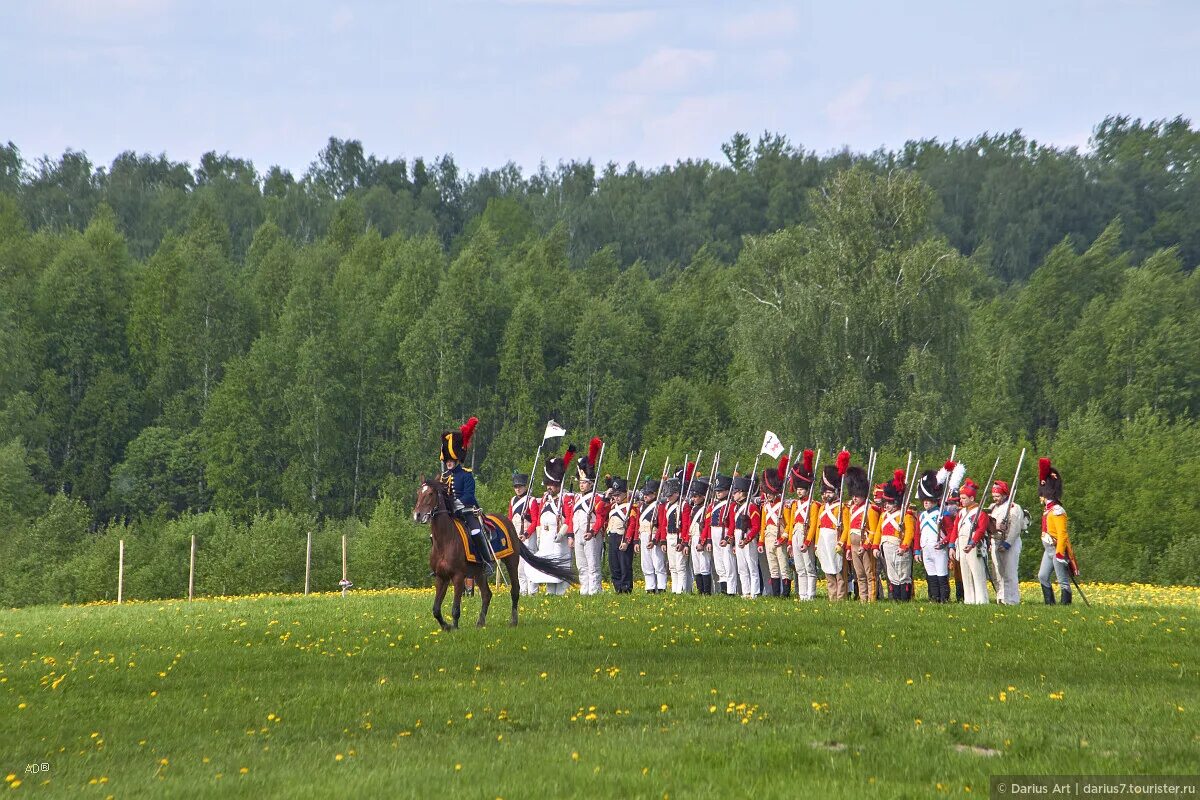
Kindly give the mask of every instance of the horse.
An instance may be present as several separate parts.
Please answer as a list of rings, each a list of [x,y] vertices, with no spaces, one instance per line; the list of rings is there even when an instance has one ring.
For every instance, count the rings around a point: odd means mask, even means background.
[[[436,579],[436,590],[432,614],[443,630],[458,629],[465,579],[473,578],[481,593],[481,607],[477,627],[484,627],[492,595],[492,591],[481,564],[468,562],[462,538],[453,521],[453,515],[445,488],[441,483],[423,478],[417,491],[413,514],[414,522],[430,525],[431,535],[430,567]],[[507,573],[511,591],[511,606],[510,627],[518,624],[519,587],[517,574],[521,558],[542,572],[575,585],[577,579],[569,568],[533,554],[517,535],[510,520],[500,517],[499,521],[512,541],[519,543],[519,549],[500,559]],[[441,609],[447,588],[452,583],[454,588],[451,625],[444,620]]]

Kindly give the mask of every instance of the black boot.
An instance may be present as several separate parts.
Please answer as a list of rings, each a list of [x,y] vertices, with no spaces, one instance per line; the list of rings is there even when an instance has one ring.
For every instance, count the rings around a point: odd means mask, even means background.
[[[949,602],[950,598],[950,584],[949,575],[945,575],[943,576],[938,576],[939,586],[939,602],[944,604]]]
[[[1061,605],[1068,605],[1072,604],[1072,591],[1068,588],[1064,588],[1061,592]]]
[[[1053,587],[1042,584],[1041,586],[1043,594],[1044,604],[1049,605],[1054,605],[1056,602]]]
[[[717,592],[722,595],[726,594],[726,582],[722,581],[717,581]]]
[[[927,575],[927,584],[928,598],[929,602],[938,602],[938,598],[940,597],[940,584],[934,576]]]
[[[791,593],[792,584],[792,580],[784,577],[781,581],[782,591],[782,597],[790,597]]]
[[[769,578],[770,594],[773,596],[782,596],[782,586],[781,579],[777,578]]]

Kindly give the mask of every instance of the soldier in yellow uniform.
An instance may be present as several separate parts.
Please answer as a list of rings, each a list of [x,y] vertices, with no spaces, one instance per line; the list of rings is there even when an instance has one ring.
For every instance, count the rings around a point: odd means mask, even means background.
[[[842,529],[840,543],[853,566],[859,599],[863,602],[874,602],[877,598],[876,586],[877,574],[875,554],[871,539],[872,535],[871,508],[867,500],[870,488],[867,473],[862,467],[851,466],[845,474],[846,492],[850,498],[850,503],[842,508]]]
[[[889,586],[889,599],[896,601],[912,600],[912,563],[909,554],[914,542],[916,529],[916,520],[911,508],[900,509],[905,495],[904,470],[896,470],[892,479],[883,488],[883,512],[879,517],[875,533],[874,544],[881,549]]]
[[[846,599],[848,592],[847,564],[840,543],[843,504],[839,499],[843,475],[848,468],[850,455],[846,450],[838,454],[836,465],[824,466],[821,477],[821,502],[814,507],[809,524],[809,540],[815,543],[815,553],[821,569],[826,577],[828,599],[833,602]]]
[[[768,569],[771,595],[779,597],[789,596],[791,591],[791,579],[788,561],[788,528],[785,523],[788,515],[782,505],[782,492],[788,467],[788,457],[783,455],[777,468],[766,467],[762,473],[763,500],[761,516],[762,534],[761,542],[765,552]]]
[[[1061,594],[1061,603],[1065,605],[1072,603],[1071,578],[1071,568],[1072,550],[1068,532],[1068,517],[1061,503],[1062,493],[1062,481],[1059,472],[1052,466],[1049,458],[1040,458],[1039,463],[1039,496],[1044,506],[1041,538],[1045,548],[1038,576],[1045,604],[1055,604],[1055,595],[1051,580],[1053,575],[1057,576]]]

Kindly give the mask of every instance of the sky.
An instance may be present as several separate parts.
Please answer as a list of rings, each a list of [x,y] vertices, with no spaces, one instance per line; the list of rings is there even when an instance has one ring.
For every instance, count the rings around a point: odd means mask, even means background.
[[[276,164],[302,174],[331,135],[361,140],[367,152],[390,158],[450,154],[471,173],[513,161],[526,171],[574,159],[656,166],[690,158],[722,159],[720,145],[737,131],[782,133],[795,145],[818,152],[896,147],[914,138],[960,138],[1019,129],[1040,142],[1085,148],[1094,126],[1111,113],[1156,120],[1181,115],[1200,123],[1200,2],[1193,0],[1084,0],[743,2],[652,0],[442,0],[438,2],[382,2],[378,0],[3,0],[0,4],[0,142],[13,141],[28,160],[74,148],[105,164],[123,150],[161,154],[194,164],[211,149],[252,160],[260,171]]]

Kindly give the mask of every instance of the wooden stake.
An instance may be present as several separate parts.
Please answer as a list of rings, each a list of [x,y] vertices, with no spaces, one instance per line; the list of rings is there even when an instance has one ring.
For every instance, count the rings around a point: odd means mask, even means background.
[[[123,602],[123,582],[124,560],[124,542],[123,539],[119,541],[119,555],[118,578],[118,586],[117,603],[120,604]]]
[[[190,558],[189,571],[188,598],[189,602],[193,600],[194,586],[194,573],[196,550],[196,538],[194,534],[191,537]]]
[[[310,591],[311,565],[312,539],[312,534],[311,530],[307,532],[306,558],[305,569],[304,595],[308,595]]]
[[[342,536],[342,579],[340,583],[342,595],[343,599],[346,595],[348,589],[351,585],[347,577],[347,540],[344,533]]]

